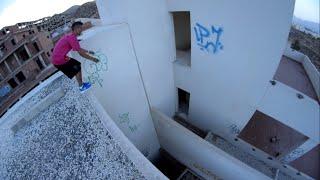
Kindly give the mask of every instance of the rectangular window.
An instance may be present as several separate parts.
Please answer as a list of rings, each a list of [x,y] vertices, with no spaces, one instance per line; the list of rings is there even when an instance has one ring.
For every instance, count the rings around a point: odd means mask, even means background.
[[[184,113],[182,114],[188,115],[189,111],[190,94],[190,93],[186,91],[179,88],[178,89],[178,109],[179,113]]]
[[[16,76],[20,83],[21,82],[22,82],[26,80],[26,78],[23,73],[24,72],[18,72],[20,73],[16,74]]]
[[[0,46],[0,51],[4,52],[6,49],[6,48],[3,42]]]
[[[33,45],[37,52],[41,51],[40,50],[39,46],[38,46],[37,42],[34,42]]]
[[[38,57],[35,61],[37,64],[40,70],[43,70],[44,68],[44,67],[39,58]]]
[[[11,87],[13,89],[17,87],[18,85],[16,81],[15,82],[15,78],[14,80],[13,78],[9,80],[8,83]]]
[[[23,47],[22,49],[20,49],[17,53],[18,58],[24,61],[28,60],[30,58],[27,52]]]
[[[184,63],[189,66],[191,65],[191,33],[190,12],[184,11],[180,12],[174,12],[172,13],[174,26],[175,39],[176,51],[176,58]]]
[[[11,41],[12,45],[16,45],[16,42],[13,38]]]

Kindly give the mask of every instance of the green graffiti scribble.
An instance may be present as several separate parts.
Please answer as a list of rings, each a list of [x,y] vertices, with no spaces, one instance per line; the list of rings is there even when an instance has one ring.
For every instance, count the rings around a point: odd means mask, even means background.
[[[138,126],[136,125],[132,125],[134,126],[129,126],[129,128],[131,132],[135,132],[138,128]]]
[[[122,124],[127,123],[129,123],[130,119],[129,121],[129,112],[128,112],[126,113],[125,113],[121,115],[119,115],[119,120],[120,118],[119,122]]]
[[[87,80],[92,84],[99,84],[101,88],[102,86],[103,81],[102,77],[100,77],[102,71],[108,71],[108,61],[107,56],[100,51],[97,51],[93,56],[100,60],[98,61],[100,62],[96,63],[89,61],[85,61],[84,65],[84,69],[87,74]]]
[[[135,124],[132,123],[132,121],[130,121],[129,112],[126,113],[120,114],[119,115],[119,123],[122,124],[126,124],[131,132],[133,133],[133,132],[137,131],[139,126]]]

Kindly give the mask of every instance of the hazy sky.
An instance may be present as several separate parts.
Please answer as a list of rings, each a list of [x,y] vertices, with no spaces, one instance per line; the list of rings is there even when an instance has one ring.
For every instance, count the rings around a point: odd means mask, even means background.
[[[1,0],[0,5],[0,29],[4,26],[11,25],[15,24],[19,22],[35,20],[47,16],[52,16],[53,14],[62,12],[73,5],[80,5],[91,0]],[[315,22],[319,22],[319,0],[296,0],[295,15],[302,19],[311,21]]]

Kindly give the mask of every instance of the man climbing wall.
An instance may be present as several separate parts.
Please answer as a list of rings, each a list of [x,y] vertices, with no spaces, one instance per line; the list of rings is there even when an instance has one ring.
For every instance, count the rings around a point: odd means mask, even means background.
[[[87,90],[92,86],[89,82],[83,82],[82,79],[81,67],[81,63],[74,59],[67,56],[67,55],[71,50],[76,51],[80,54],[79,55],[86,59],[90,60],[96,63],[100,61],[96,58],[88,54],[95,54],[91,51],[86,50],[82,48],[81,48],[79,43],[77,39],[77,36],[81,35],[82,31],[86,30],[92,26],[91,23],[88,23],[84,24],[81,22],[77,21],[72,24],[71,29],[72,27],[72,32],[69,34],[64,35],[57,43],[54,48],[53,53],[52,59],[52,63],[57,69],[61,71],[67,76],[71,79],[72,79],[75,75],[78,82],[81,93],[85,92]]]

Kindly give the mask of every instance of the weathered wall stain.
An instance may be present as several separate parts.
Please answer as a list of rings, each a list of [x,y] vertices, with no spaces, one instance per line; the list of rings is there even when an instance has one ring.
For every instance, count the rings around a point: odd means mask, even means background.
[[[204,51],[205,50],[210,53],[211,52],[214,54],[218,52],[219,50],[223,50],[224,46],[223,45],[220,41],[223,30],[221,27],[215,28],[217,27],[212,26],[209,28],[206,27],[198,23],[196,23],[196,25],[194,28],[195,33],[197,42],[197,44],[200,48],[200,49]]]

